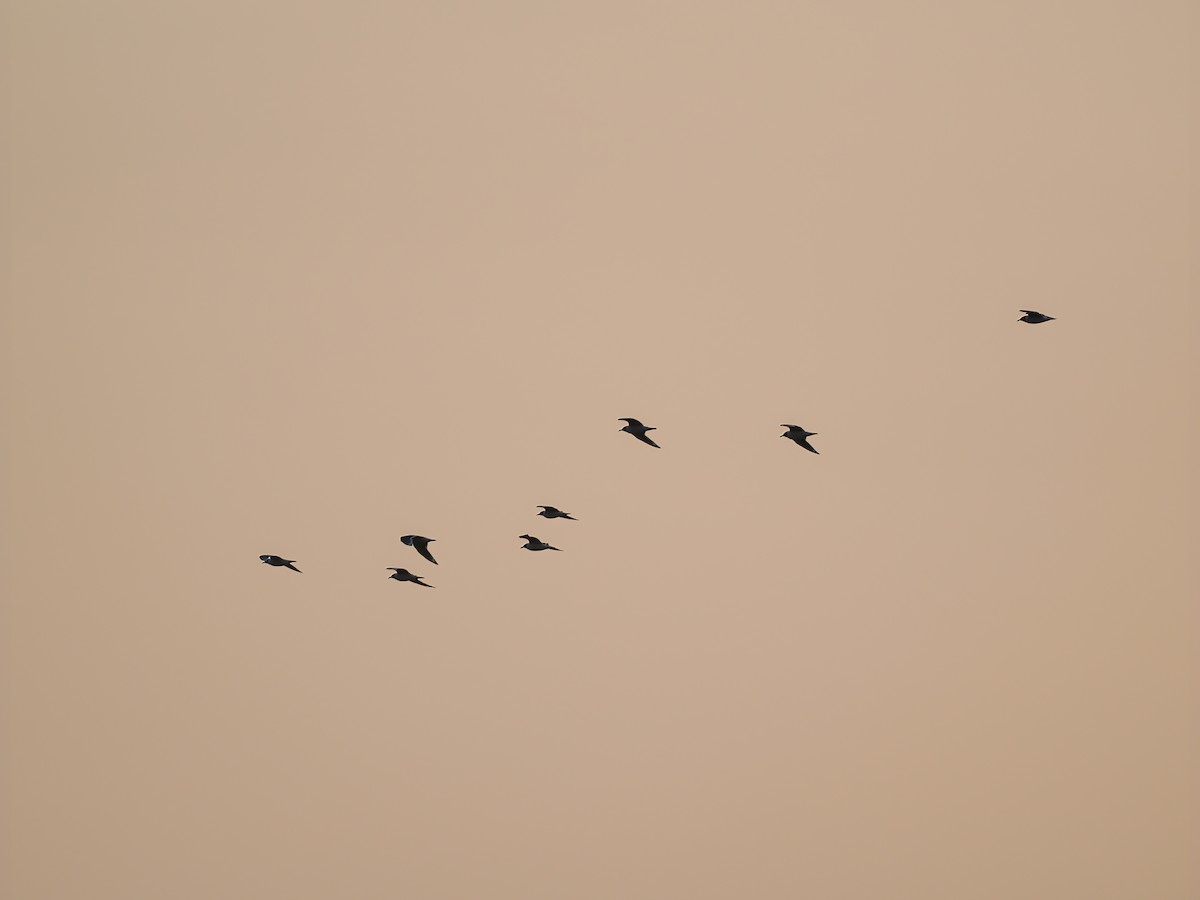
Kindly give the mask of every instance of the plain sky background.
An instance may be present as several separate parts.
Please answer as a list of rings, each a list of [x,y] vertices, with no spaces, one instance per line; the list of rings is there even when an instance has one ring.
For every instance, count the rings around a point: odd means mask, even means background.
[[[3,6],[3,587],[0,893],[15,900],[616,900],[1191,900],[1200,895],[1200,740],[1196,488],[1196,4],[1189,2],[528,2],[7,2]],[[658,426],[659,451],[618,432],[622,415]],[[817,432],[818,457],[778,438],[786,421]],[[435,537],[436,568],[396,540],[409,531]],[[409,566],[437,590],[389,582],[385,566]],[[297,559],[304,575],[260,565],[264,552]],[[543,522],[535,504],[560,505],[580,521]],[[1017,323],[1021,307],[1060,317],[1043,327]],[[565,552],[522,552],[526,530]]]

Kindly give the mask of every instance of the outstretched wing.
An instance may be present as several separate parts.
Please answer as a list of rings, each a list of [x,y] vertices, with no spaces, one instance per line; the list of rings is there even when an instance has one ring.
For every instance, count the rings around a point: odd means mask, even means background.
[[[629,427],[640,429],[646,427],[640,421],[634,418],[620,418],[619,420],[627,423]]]
[[[637,439],[653,447],[660,448],[657,444],[644,433],[634,435]]]
[[[432,563],[436,565],[437,562],[432,555],[428,547],[431,539],[415,537],[413,541],[413,545],[420,555]]]

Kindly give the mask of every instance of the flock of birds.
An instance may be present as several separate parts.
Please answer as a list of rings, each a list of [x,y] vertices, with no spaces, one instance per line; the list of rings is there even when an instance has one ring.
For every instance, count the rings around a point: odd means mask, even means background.
[[[619,430],[654,448],[661,448],[647,433],[658,429],[644,424],[636,418],[624,417],[617,420],[627,423]],[[787,423],[780,425],[788,430],[779,437],[788,438],[804,449],[819,455],[818,451],[807,440],[818,433],[806,431],[802,426]],[[421,556],[434,565],[438,564],[428,546],[436,539],[411,534],[400,537],[402,544],[413,548]],[[434,587],[419,576],[402,567],[387,567],[392,573],[388,578],[403,582],[409,582],[425,587]],[[518,536],[525,541],[521,548],[531,551],[561,550],[529,533]],[[289,560],[276,555],[267,554],[259,557],[262,563],[275,567],[282,567],[301,572],[295,565],[296,560]],[[537,514],[547,519],[564,519],[576,521],[573,516],[552,506],[539,505]],[[1055,319],[1038,311],[1021,309],[1023,315],[1017,320],[1029,324],[1041,324]]]

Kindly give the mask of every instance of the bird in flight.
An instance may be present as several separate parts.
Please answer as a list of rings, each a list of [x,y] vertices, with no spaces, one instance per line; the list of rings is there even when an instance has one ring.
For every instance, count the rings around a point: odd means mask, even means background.
[[[427,547],[434,539],[429,538],[417,535],[406,535],[399,538],[404,545],[414,547],[420,555],[430,562],[436,565],[438,564]]]
[[[260,555],[260,561],[274,567],[285,567],[298,572],[302,571],[294,566],[295,561],[287,560],[275,555]]]
[[[1049,321],[1054,320],[1054,318],[1032,310],[1026,310],[1022,309],[1021,312],[1025,314],[1017,320],[1031,324],[1040,324]]]
[[[648,437],[647,432],[658,429],[646,426],[638,420],[634,418],[620,418],[619,420],[627,423],[624,427],[619,430],[630,434],[639,440],[653,447],[660,447],[652,439]]]
[[[527,534],[523,534],[518,537],[525,539],[526,542],[522,548],[533,551],[552,550],[560,551],[560,548],[554,547],[534,536]]]
[[[808,442],[808,438],[815,435],[817,433],[808,432],[800,426],[796,425],[790,425],[785,423],[780,426],[789,429],[779,437],[789,438],[798,445],[810,451],[819,455],[819,452]]]
[[[415,575],[404,568],[388,567],[394,573],[388,577],[401,582],[412,582],[425,587],[434,587],[421,580],[421,576]]]
[[[549,519],[560,518],[576,521],[573,516],[552,506],[538,506],[542,511],[536,514]]]

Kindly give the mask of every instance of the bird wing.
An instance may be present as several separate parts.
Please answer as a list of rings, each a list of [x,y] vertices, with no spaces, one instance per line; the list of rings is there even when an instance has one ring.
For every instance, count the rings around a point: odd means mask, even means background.
[[[810,451],[819,455],[819,453],[807,440],[802,438],[796,441],[799,445]]]
[[[659,448],[659,445],[658,445],[644,433],[640,434],[635,434],[634,436],[641,441],[648,444],[653,447]]]
[[[421,556],[436,565],[437,563],[428,548],[431,539],[415,537],[412,544]]]
[[[621,418],[620,421],[625,421],[630,427],[635,428],[644,428],[645,426],[638,420],[634,418]]]

